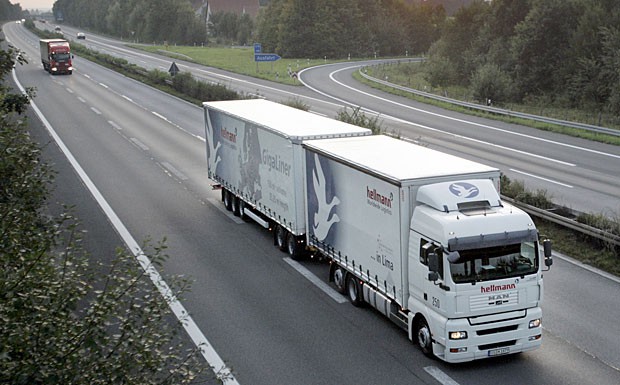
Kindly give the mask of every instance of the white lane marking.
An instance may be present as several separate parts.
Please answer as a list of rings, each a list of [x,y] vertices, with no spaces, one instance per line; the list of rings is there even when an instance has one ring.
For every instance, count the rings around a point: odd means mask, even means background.
[[[31,100],[30,105],[82,180],[128,247],[132,252],[142,267],[148,274],[154,284],[188,334],[216,375],[225,385],[239,385],[230,368],[226,366],[224,362],[207,339],[184,307],[174,294],[136,241],[83,169],[39,109],[35,102]],[[26,92],[17,78],[15,69],[11,74],[22,93]]]
[[[424,367],[424,370],[439,382],[443,385],[459,385],[459,383],[455,381],[450,377],[438,368],[433,366],[428,366],[430,367]]]
[[[154,111],[151,111],[153,115],[154,115],[163,120],[169,123],[170,123],[170,120],[164,116]]]
[[[391,103],[398,106],[421,113],[427,114],[438,117],[466,124],[477,126],[504,133],[524,137],[530,139],[565,147],[609,157],[620,159],[620,155],[611,154],[600,151],[577,146],[546,139],[502,129],[492,126],[452,117],[417,108],[362,91],[338,81],[334,77],[335,73],[359,67],[362,65],[354,65],[334,71],[329,76],[332,81],[341,86],[351,90],[382,101]],[[320,94],[345,104],[358,107],[355,104],[335,97],[310,86],[303,81],[301,75],[306,69],[299,72],[299,78],[301,83],[308,88]],[[404,123],[414,124],[413,123],[387,115],[381,114],[382,115]],[[377,111],[366,109],[364,110],[380,115]],[[439,130],[433,130],[446,134],[450,133]],[[427,126],[417,125],[419,127],[424,128]],[[469,140],[470,138],[459,136]]]
[[[104,88],[108,89],[109,88],[106,84],[99,82],[98,84]]]
[[[569,188],[573,188],[574,186],[566,184],[553,180],[533,174],[511,168],[510,170],[517,173],[528,176],[533,178],[542,180],[559,185]]]
[[[109,120],[111,121],[108,121],[109,124],[116,129],[120,131],[121,129],[122,131],[122,127],[121,127],[113,121]]]
[[[566,162],[523,151],[514,149],[500,145],[472,138],[457,134],[451,133],[423,125],[411,122],[398,118],[390,116],[384,115],[385,118],[411,125],[419,127],[427,130],[436,132],[477,143],[487,146],[491,147],[495,147],[504,150],[513,152],[531,157],[540,159],[572,167],[576,167],[576,164]]]
[[[343,303],[347,301],[343,296],[299,263],[288,257],[282,259],[321,290],[338,303]]]
[[[98,115],[100,115],[103,113],[94,107],[91,107],[90,109]]]
[[[121,97],[127,100],[132,103],[134,103],[134,101],[132,99],[125,95],[121,95]]]
[[[167,162],[162,162],[161,165],[172,174],[182,181],[188,180],[189,179],[187,176],[177,169],[171,164]]]
[[[72,94],[75,92],[71,89],[69,88],[65,88],[67,89],[65,90],[71,94]]]
[[[87,74],[83,74],[83,76],[89,79],[91,79],[91,77]]]
[[[82,97],[78,96],[77,98],[80,102],[85,103],[86,103],[86,100]]]
[[[149,149],[150,148],[139,140],[139,139],[133,137],[129,139],[131,140],[130,141],[144,151],[148,151]]]

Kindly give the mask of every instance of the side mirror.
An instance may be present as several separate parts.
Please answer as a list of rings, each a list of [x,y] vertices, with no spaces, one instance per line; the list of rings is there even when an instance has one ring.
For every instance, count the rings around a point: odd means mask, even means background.
[[[437,254],[433,252],[432,252],[428,254],[428,265],[429,269],[428,278],[429,281],[436,282],[439,278],[439,258]]]
[[[545,261],[545,266],[548,268],[547,271],[549,270],[553,263],[552,254],[552,244],[551,240],[547,239],[546,239],[544,240],[543,241],[543,246]]]

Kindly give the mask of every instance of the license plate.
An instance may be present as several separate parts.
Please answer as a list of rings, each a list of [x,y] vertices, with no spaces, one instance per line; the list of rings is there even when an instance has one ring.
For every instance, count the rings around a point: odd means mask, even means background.
[[[501,348],[490,350],[488,352],[488,356],[495,356],[502,355],[510,353],[510,349],[507,347],[503,348]]]

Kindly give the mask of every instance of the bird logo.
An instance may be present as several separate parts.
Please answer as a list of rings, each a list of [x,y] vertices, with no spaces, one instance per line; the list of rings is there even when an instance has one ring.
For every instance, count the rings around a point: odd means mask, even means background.
[[[315,153],[315,169],[313,173],[313,185],[317,200],[317,209],[314,216],[313,226],[314,234],[320,241],[323,241],[327,236],[332,226],[336,223],[340,221],[340,219],[336,213],[332,213],[332,211],[340,202],[339,198],[335,196],[330,200],[328,201],[326,190],[326,182],[324,173],[321,166],[317,155]]]
[[[209,171],[215,174],[218,165],[221,159],[218,153],[219,148],[221,147],[221,143],[217,141],[217,145],[215,144],[214,131],[210,119],[207,119],[206,128],[206,139],[208,154],[208,161]]]
[[[458,197],[465,198],[471,198],[476,197],[479,193],[479,188],[474,185],[469,183],[463,182],[456,182],[458,183],[453,183],[448,187],[451,193]]]

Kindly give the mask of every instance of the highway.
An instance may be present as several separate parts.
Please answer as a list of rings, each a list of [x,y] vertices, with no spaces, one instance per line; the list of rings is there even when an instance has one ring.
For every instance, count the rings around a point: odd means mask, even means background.
[[[8,41],[25,51],[29,64],[15,68],[20,84],[38,88],[35,103],[136,241],[167,238],[169,261],[163,266],[167,273],[191,276],[196,282],[183,303],[196,323],[241,384],[524,384],[616,384],[620,375],[620,306],[620,281],[583,268],[558,257],[551,272],[545,274],[544,340],[542,349],[535,352],[460,365],[449,365],[427,358],[407,340],[406,335],[376,312],[352,307],[331,290],[324,287],[328,267],[316,260],[297,264],[273,247],[270,235],[254,225],[227,214],[206,176],[202,109],[76,57],[72,76],[51,76],[43,71],[39,60],[37,39],[20,25],[9,23],[3,27]],[[517,152],[513,161],[493,146],[466,143],[455,135],[472,135],[467,131],[446,135],[417,126],[424,125],[441,131],[430,114],[415,112],[422,119],[413,124],[393,120],[386,115],[397,117],[402,106],[381,114],[400,129],[411,128],[407,135],[447,151],[471,151],[468,156],[496,165],[496,159],[514,166],[526,155]],[[308,88],[288,87],[188,64],[181,64],[212,80],[225,78],[231,87],[277,100],[302,98],[317,112],[333,116],[343,103]],[[610,164],[615,159],[593,154],[587,166],[613,181]],[[497,145],[532,152],[538,148],[521,138],[508,137]],[[169,59],[155,58],[120,47],[130,56],[161,68]],[[551,135],[552,140],[600,149],[602,153],[619,154],[603,146]],[[577,156],[569,157],[562,150],[545,149],[539,153],[577,164]],[[552,167],[539,157],[521,166],[542,169]],[[97,237],[101,221],[89,221],[89,235]],[[488,132],[479,134],[478,141],[495,141]],[[344,93],[361,104],[363,96],[355,96]],[[378,102],[368,101],[365,108],[377,107]],[[520,127],[530,136],[543,135]],[[559,172],[570,167],[553,166]],[[75,195],[88,193],[76,188]],[[87,34],[88,42],[98,38]],[[308,71],[308,78],[320,74]],[[336,88],[328,94],[340,95]]]

